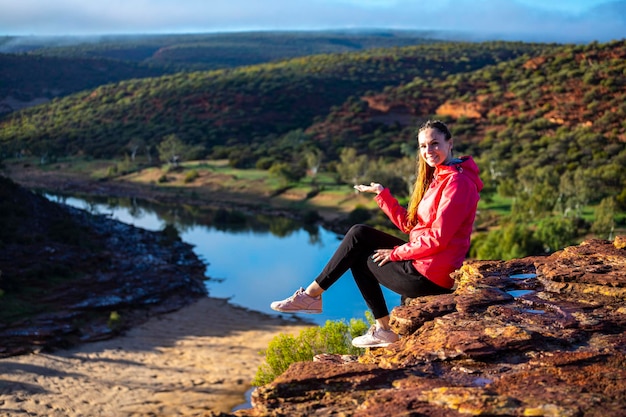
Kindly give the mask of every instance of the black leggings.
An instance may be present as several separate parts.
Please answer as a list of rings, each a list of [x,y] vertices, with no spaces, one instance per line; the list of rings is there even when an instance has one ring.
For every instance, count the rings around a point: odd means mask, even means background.
[[[401,239],[363,224],[359,224],[352,227],[345,236],[340,245],[315,281],[319,284],[322,289],[326,290],[350,269],[358,287],[373,315],[377,319],[387,316],[389,312],[380,286],[381,284],[404,297],[414,298],[420,296],[450,293],[451,291],[433,283],[415,270],[411,261],[388,262],[381,267],[370,257],[376,249],[390,249],[407,242]]]

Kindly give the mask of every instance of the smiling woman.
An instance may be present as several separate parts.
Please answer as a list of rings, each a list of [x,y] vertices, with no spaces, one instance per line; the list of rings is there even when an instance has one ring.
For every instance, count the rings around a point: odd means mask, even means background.
[[[401,207],[388,189],[377,183],[355,186],[356,191],[376,193],[375,201],[392,222],[403,232],[408,234],[408,242],[397,237],[363,224],[357,224],[350,229],[337,249],[316,278],[305,289],[301,288],[289,298],[271,303],[271,309],[287,313],[322,313],[322,294],[329,290],[349,269],[376,322],[366,334],[353,339],[352,344],[357,348],[384,347],[399,340],[398,336],[391,330],[389,311],[382,290],[383,286],[405,298],[449,293],[453,291],[455,283],[450,274],[462,265],[470,246],[470,239],[480,192],[483,185],[478,175],[478,167],[470,156],[457,159],[452,156],[452,135],[444,122],[430,119],[419,128],[418,139],[419,151],[417,178],[408,208]]]

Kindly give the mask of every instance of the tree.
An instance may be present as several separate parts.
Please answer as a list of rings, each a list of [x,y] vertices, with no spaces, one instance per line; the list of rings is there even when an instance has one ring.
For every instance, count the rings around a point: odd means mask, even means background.
[[[402,158],[390,162],[382,158],[377,159],[379,160],[371,161],[367,170],[367,174],[370,180],[376,182],[380,183],[391,190],[392,194],[398,197],[404,197],[410,195],[415,182],[415,162],[410,158]]]
[[[607,197],[602,200],[595,210],[595,219],[590,230],[597,235],[611,240],[615,225],[615,221],[616,203],[614,197]]]
[[[131,139],[127,146],[131,153],[131,161],[135,163],[135,158],[137,153],[139,149],[140,149],[147,146],[146,145],[145,141],[141,138],[136,137],[132,139]]]
[[[366,155],[361,155],[357,156],[357,151],[353,148],[342,148],[340,155],[340,162],[337,166],[337,171],[344,182],[358,185],[366,175],[368,167],[368,159]]]
[[[322,161],[324,154],[320,149],[316,148],[312,148],[305,153],[305,158],[307,166],[312,177],[316,177],[318,171]]]
[[[167,162],[177,168],[187,150],[187,146],[180,140],[176,134],[171,134],[166,136],[165,136],[163,141],[158,145],[157,149],[160,159]]]
[[[541,253],[542,248],[541,243],[537,241],[530,229],[523,225],[514,223],[508,223],[497,229],[479,235],[473,240],[470,252],[471,256],[481,260],[507,260],[520,258]]]
[[[395,168],[396,172],[402,179],[406,187],[407,195],[411,195],[413,193],[416,179],[417,178],[416,165],[415,157],[404,157],[392,164],[392,168]]]
[[[573,244],[577,233],[575,222],[573,218],[554,216],[541,219],[538,223],[534,235],[535,238],[542,243],[546,252],[553,252]]]
[[[302,173],[296,168],[287,163],[280,162],[273,164],[268,171],[270,175],[277,177],[281,182],[283,186],[285,186],[292,182],[298,182],[302,177]]]
[[[553,211],[558,201],[558,196],[557,191],[559,184],[559,176],[555,173],[553,169],[542,168],[538,168],[528,165],[518,170],[516,178],[518,186],[516,190],[515,199],[512,209],[514,217],[519,220],[532,219],[536,219],[545,216]]]

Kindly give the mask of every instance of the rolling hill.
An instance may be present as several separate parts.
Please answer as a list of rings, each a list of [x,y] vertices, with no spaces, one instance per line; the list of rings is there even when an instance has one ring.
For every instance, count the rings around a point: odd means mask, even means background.
[[[46,103],[55,98],[69,95],[83,90],[92,89],[104,84],[113,83],[129,79],[159,76],[169,72],[163,69],[133,62],[119,61],[101,58],[82,58],[50,57],[22,54],[0,54],[0,114],[7,113],[38,104]]]
[[[472,144],[484,136],[500,135],[503,131],[512,136],[524,136],[523,125],[531,123],[534,131],[553,132],[560,128],[573,129],[586,126],[591,132],[622,142],[626,141],[625,123],[626,99],[626,41],[605,44],[577,45],[564,45],[544,54],[530,58],[526,56],[475,71],[451,75],[443,80],[430,81],[419,77],[410,82],[362,97],[363,105],[358,108],[347,104],[329,113],[327,118],[309,127],[307,132],[318,140],[340,136],[342,143],[358,146],[364,153],[380,135],[374,132],[388,131],[390,141],[408,125],[411,129],[417,120],[434,115],[454,122],[452,127],[455,133]]]
[[[100,36],[92,37],[0,37],[0,114],[48,102],[53,98],[64,96],[101,85],[129,79],[159,76],[178,72],[230,68],[323,53],[341,53],[383,47],[393,47],[438,42],[427,32],[412,32],[394,31],[354,32],[254,32],[205,34]]]
[[[399,48],[378,49],[355,53],[317,55],[278,62],[225,70],[177,73],[169,76],[131,80],[106,85],[6,116],[0,122],[0,142],[7,153],[22,151],[36,155],[68,156],[81,154],[96,157],[113,157],[126,153],[126,145],[132,140],[141,139],[154,148],[167,134],[175,134],[188,144],[204,147],[209,155],[224,147],[261,145],[295,129],[305,129],[318,118],[324,118],[334,106],[340,106],[351,97],[353,102],[364,94],[407,83],[418,77],[425,80],[442,79],[453,74],[467,72],[523,56],[536,56],[557,46],[517,43],[494,42],[490,43],[438,43]]]

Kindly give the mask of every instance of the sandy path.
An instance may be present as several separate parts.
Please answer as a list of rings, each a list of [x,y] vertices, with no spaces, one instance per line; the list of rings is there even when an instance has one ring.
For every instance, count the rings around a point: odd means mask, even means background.
[[[154,318],[119,338],[85,345],[69,350],[0,359],[0,416],[203,416],[209,411],[228,411],[245,402],[244,395],[264,358],[259,354],[274,336],[280,333],[296,334],[305,327],[229,305],[226,300],[205,298],[176,312]]]

